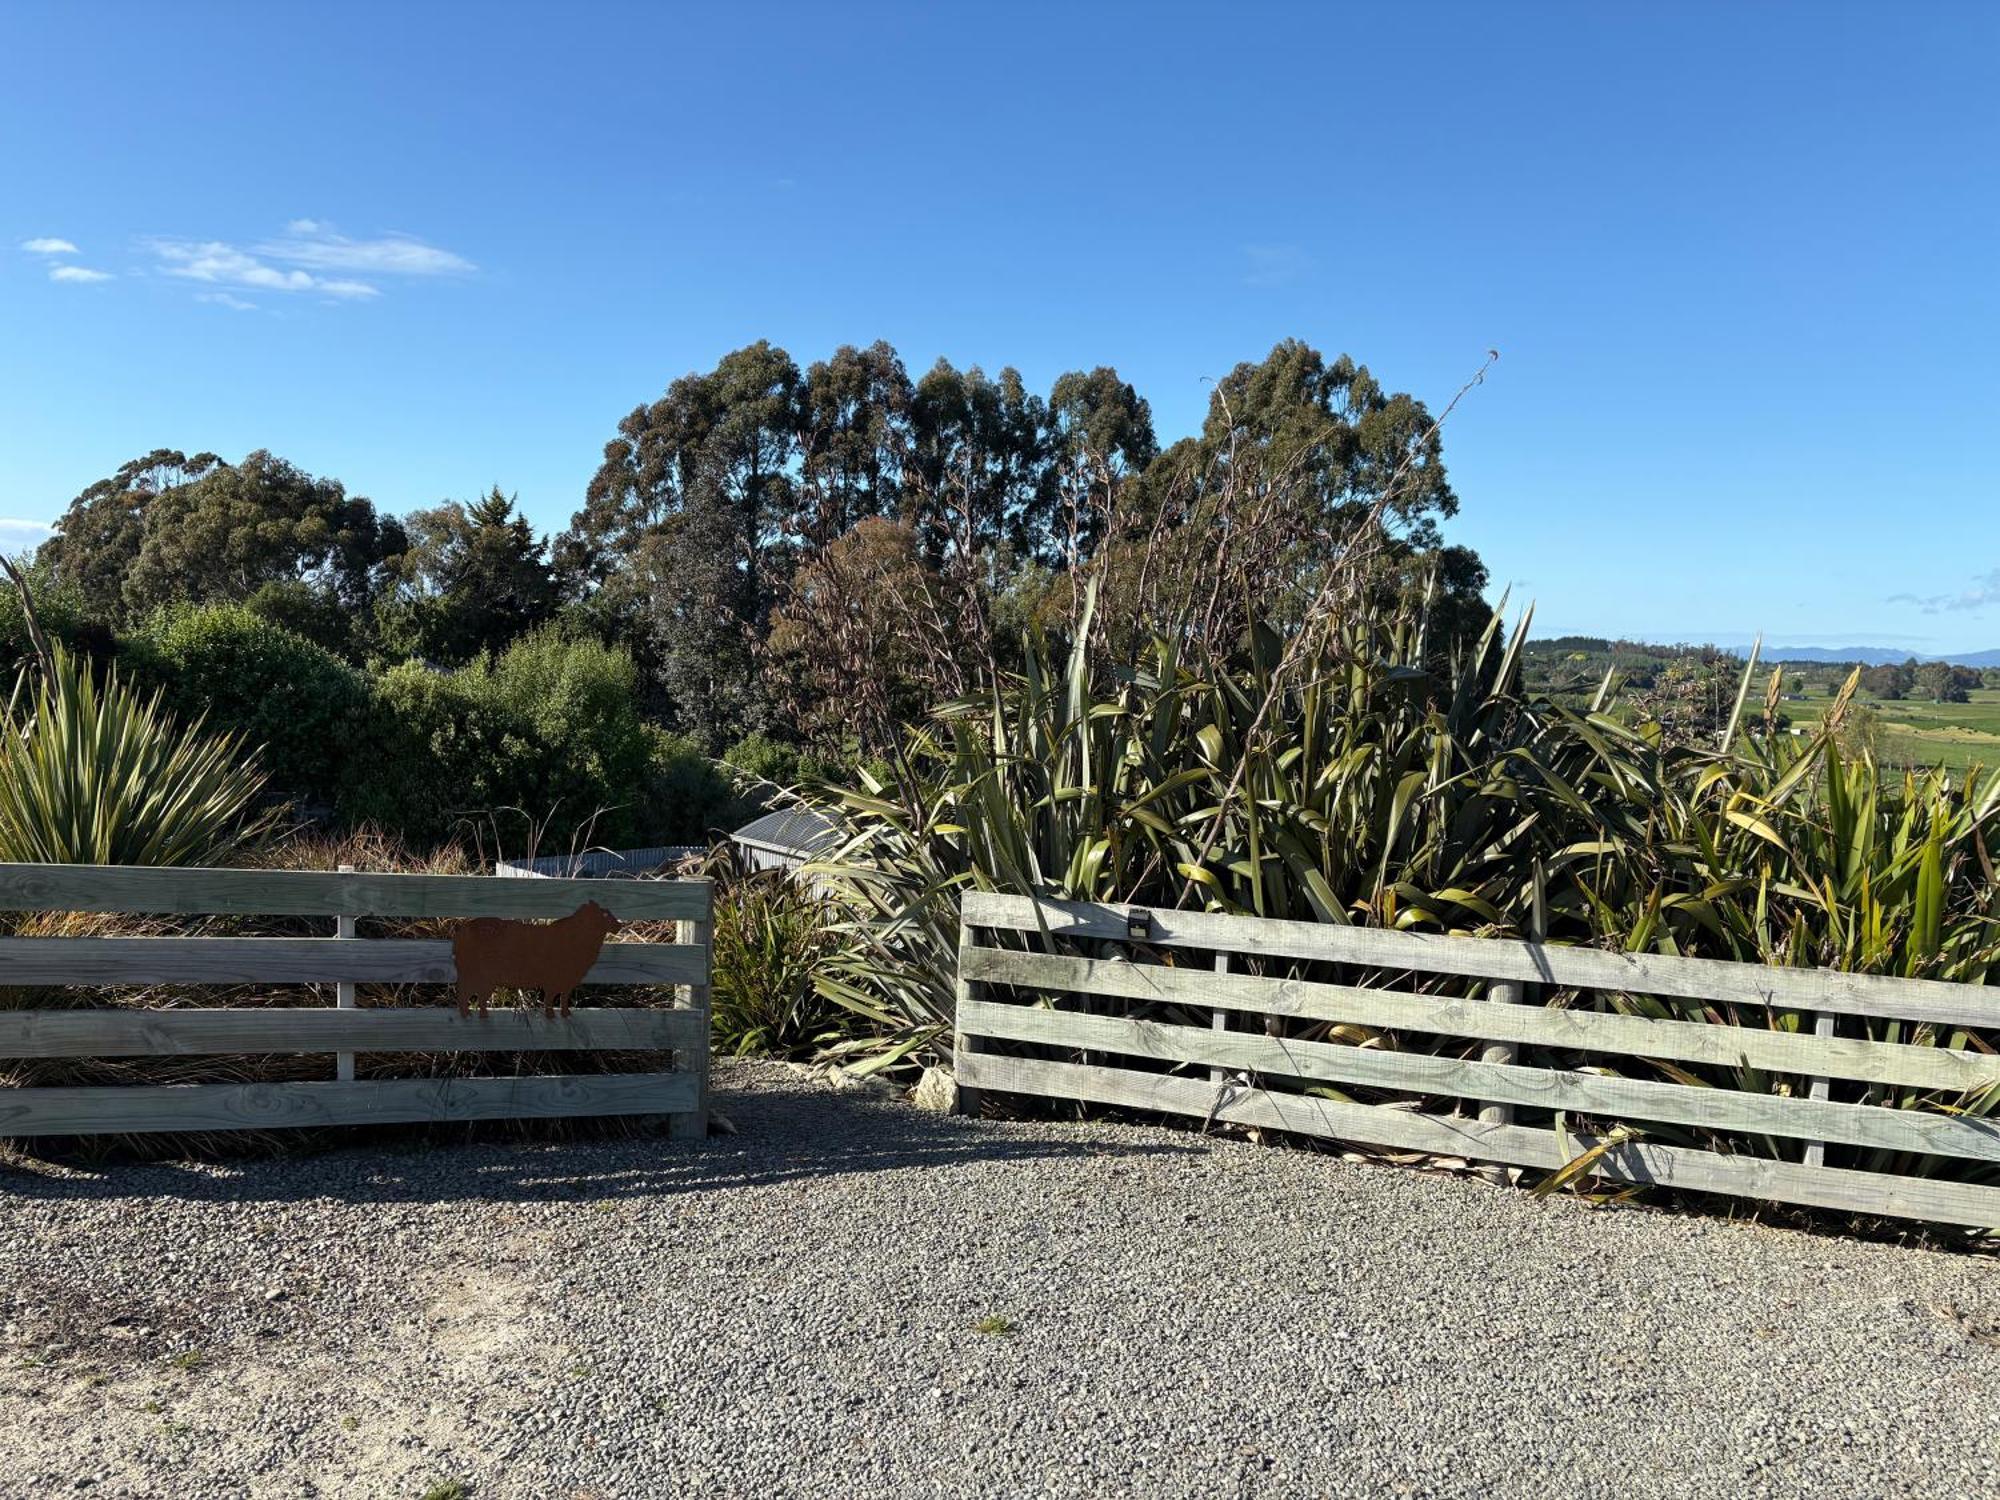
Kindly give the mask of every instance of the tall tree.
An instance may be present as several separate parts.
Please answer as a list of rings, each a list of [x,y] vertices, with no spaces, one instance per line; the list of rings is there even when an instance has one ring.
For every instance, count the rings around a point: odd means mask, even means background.
[[[621,422],[570,529],[558,542],[557,559],[566,585],[602,628],[630,639],[643,666],[656,713],[707,736],[756,725],[758,688],[751,657],[790,566],[784,526],[793,512],[799,372],[788,354],[764,341],[724,356],[713,371],[676,379],[659,402],[636,409]]]
[[[1088,372],[1068,372],[1056,380],[1046,407],[1043,480],[1032,521],[1037,559],[1049,564],[1071,566],[1090,557],[1106,531],[1117,526],[1129,485],[1152,464],[1158,453],[1149,404],[1111,368],[1099,366]]]
[[[976,365],[962,372],[942,358],[917,384],[912,403],[912,450],[904,501],[904,517],[913,527],[924,563],[941,577],[955,608],[954,630],[967,660],[991,674],[999,657],[992,602],[1018,558],[1030,556],[1044,527],[1039,509],[1047,494],[1043,473],[1046,406],[1027,390],[1018,372],[1009,367],[991,379]]]
[[[1240,633],[1254,619],[1295,614],[1309,605],[1327,571],[1361,541],[1368,549],[1366,569],[1387,589],[1426,587],[1434,575],[1444,587],[1476,594],[1485,574],[1471,553],[1442,557],[1438,521],[1455,513],[1458,504],[1443,468],[1440,437],[1423,404],[1407,394],[1385,392],[1368,371],[1344,355],[1332,361],[1299,340],[1285,340],[1260,362],[1240,364],[1216,385],[1201,435],[1175,443],[1151,464],[1136,488],[1119,554],[1106,567],[1135,593],[1127,615],[1166,614],[1175,629],[1192,629],[1221,640]],[[1467,618],[1466,601],[1454,595],[1442,602],[1451,621]],[[1379,510],[1382,526],[1363,535],[1363,524]]]
[[[628,636],[636,659],[652,676],[657,697],[648,705],[676,728],[695,737],[710,753],[768,724],[768,713],[756,663],[758,602],[752,595],[752,577],[742,565],[741,517],[704,495],[684,506],[643,540],[633,557],[629,573],[638,603]]]
[[[516,499],[495,488],[468,507],[455,501],[405,517],[409,546],[393,568],[395,586],[381,606],[383,640],[394,652],[449,665],[463,664],[483,652],[498,653],[511,641],[554,616],[557,595],[545,544],[516,508]]]
[[[1935,703],[1965,702],[1968,696],[1953,667],[1941,661],[1919,663],[1913,674],[1914,686],[1921,696]]]
[[[1032,552],[1043,488],[1042,469],[1046,405],[1026,389],[1019,372],[1010,367],[991,379],[977,365],[961,371],[942,358],[916,385],[912,403],[913,448],[905,506],[934,565],[950,565],[991,553],[1004,546],[1023,554]]]
[[[149,506],[160,493],[190,484],[221,464],[219,455],[204,452],[190,457],[176,450],[159,449],[121,465],[115,474],[90,485],[72,501],[50,537],[38,548],[37,559],[58,579],[78,593],[92,616],[118,622],[127,616],[123,587],[144,543]]]
[[[242,601],[269,583],[296,580],[310,584],[351,610],[371,604],[387,560],[401,553],[405,540],[400,522],[379,516],[370,500],[349,496],[338,481],[314,477],[261,449],[236,464],[221,463],[212,453],[189,458],[161,449],[85,490],[70,506],[43,552],[59,578],[74,582],[96,608],[123,620],[173,600]]]
[[[864,350],[842,345],[829,360],[811,365],[801,388],[798,412],[799,477],[794,513],[787,528],[811,554],[868,519],[897,513],[911,444],[910,417],[914,391],[902,362],[892,347],[879,341]]]

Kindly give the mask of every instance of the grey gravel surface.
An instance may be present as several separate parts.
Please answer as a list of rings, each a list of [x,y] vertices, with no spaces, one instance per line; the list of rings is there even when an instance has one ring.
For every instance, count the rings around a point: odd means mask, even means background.
[[[779,1067],[723,1069],[717,1102],[740,1132],[693,1145],[662,1140],[343,1152],[230,1166],[116,1167],[99,1174],[0,1170],[0,1494],[417,1497],[453,1479],[479,1500],[501,1497],[810,1496],[1953,1496],[2000,1492],[2000,1288],[1991,1259],[1661,1212],[1546,1202],[1465,1179],[1145,1127],[966,1122],[843,1092]]]

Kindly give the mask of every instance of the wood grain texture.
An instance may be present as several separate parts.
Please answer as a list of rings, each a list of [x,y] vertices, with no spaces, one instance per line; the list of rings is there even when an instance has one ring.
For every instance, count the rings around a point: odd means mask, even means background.
[[[497,877],[153,867],[0,864],[0,910],[105,911],[142,913],[389,917],[467,917],[556,918],[592,899],[625,920],[708,919],[711,883],[705,880],[560,879],[516,880]]]
[[[1510,980],[1523,983],[1707,999],[1812,1011],[2000,1029],[2000,989],[1992,987],[1539,944],[1510,939],[1458,937],[1146,907],[1152,920],[1149,944],[1351,964],[1374,968]],[[963,897],[962,918],[966,925],[1126,942],[1126,907],[969,892]]]
[[[691,1107],[697,1094],[694,1080],[682,1073],[510,1078],[112,1087],[55,1087],[0,1090],[0,1137],[102,1134],[164,1130],[193,1131],[519,1118],[671,1113]]]
[[[959,957],[954,988],[955,1010],[953,1041],[954,1108],[957,1113],[977,1118],[981,1111],[978,1094],[965,1081],[960,1061],[975,1050],[978,1042],[966,1030],[958,1015],[973,1001],[975,980],[969,965],[969,957],[972,951],[973,935],[969,925],[961,923]]]
[[[1277,1076],[1576,1112],[1619,1121],[1668,1123],[1744,1133],[1838,1142],[1887,1150],[2000,1162],[2000,1122],[1899,1109],[1683,1085],[1239,1033],[1026,1006],[969,1000],[960,1006],[959,1026],[972,1035],[1228,1068]]]
[[[1811,1166],[1823,1166],[1825,1161],[1825,1143],[1821,1141],[1807,1142],[1802,1158],[1805,1164]],[[1836,1033],[1836,1017],[1822,1012],[1815,1019],[1814,1035],[1821,1038],[1832,1038]],[[1830,1094],[1830,1078],[1823,1076],[1813,1078],[1809,1087],[1809,1097],[1818,1100],[1826,1100]]]
[[[1693,1022],[1671,1021],[1529,1005],[1493,1005],[1485,1001],[1236,974],[1218,975],[1203,970],[973,947],[960,956],[970,978],[1049,991],[1073,991],[1202,1008],[1213,1007],[1571,1050],[1603,1052],[1960,1092],[2000,1084],[2000,1057],[1965,1051]]]
[[[560,1050],[706,1050],[708,1017],[705,1009],[583,1009],[566,1020],[544,1020],[538,1008],[496,1011],[487,1016],[461,1019],[450,1004],[436,1007],[330,1008],[104,1009],[0,1011],[0,1058],[164,1056],[322,1052]]]
[[[354,1055],[350,1050],[338,1053],[336,1060],[336,1078],[340,1081],[354,1082],[356,1075]],[[357,989],[353,981],[342,981],[337,984],[336,1005],[344,1010],[358,1007]],[[358,940],[357,919],[350,915],[341,915],[336,920],[336,938],[343,940]],[[338,874],[355,874],[355,866],[342,863],[338,868]]]
[[[686,1009],[672,1013],[698,1019],[698,1027],[692,1029],[688,1039],[680,1044],[683,1072],[693,1080],[695,1093],[692,1102],[669,1121],[670,1139],[706,1139],[709,1123],[710,1054],[711,1042],[709,1026],[711,992],[705,975],[703,984],[691,985],[676,993],[685,996]],[[698,921],[682,921],[676,932],[681,942],[708,954],[712,945],[712,922],[708,918]]]
[[[1528,1000],[1528,985],[1514,984],[1514,980],[1494,980],[1486,989],[1486,1000],[1481,1003],[1490,1006],[1517,1006]],[[1488,1042],[1480,1051],[1480,1062],[1491,1062],[1497,1066],[1518,1062],[1520,1049],[1514,1042]],[[1489,1100],[1480,1105],[1480,1118],[1491,1124],[1514,1124],[1514,1107],[1505,1100]]]
[[[10,938],[0,939],[0,985],[88,985],[183,983],[453,982],[452,943],[440,940],[343,940],[336,938]],[[608,943],[587,977],[587,983],[706,984],[708,959],[706,948],[672,944]],[[537,888],[545,881],[494,881],[495,886]]]
[[[1553,1170],[1568,1160],[1563,1143],[1552,1131],[1404,1111],[1228,1085],[1220,1089],[1200,1080],[976,1053],[965,1060],[970,1084],[982,1088],[1171,1113],[1218,1120],[1403,1150]],[[1608,1151],[1597,1166],[1605,1178],[1836,1210],[1993,1228],[2000,1227],[2000,1188],[1802,1165],[1629,1141]],[[1568,1145],[1577,1154],[1597,1143],[1595,1137],[1572,1131]]]

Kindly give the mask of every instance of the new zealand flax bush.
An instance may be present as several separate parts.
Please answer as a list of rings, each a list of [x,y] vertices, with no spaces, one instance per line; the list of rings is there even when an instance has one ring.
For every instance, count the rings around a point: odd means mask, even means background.
[[[161,708],[157,693],[142,696],[110,669],[100,670],[57,644],[23,666],[0,733],[0,861],[164,865],[223,864],[268,828],[270,818],[255,811],[265,779],[238,735],[208,735],[199,721],[185,725]]]
[[[1276,678],[1288,644],[1272,631],[1256,632],[1239,660],[1187,662],[1172,641],[1156,641],[1138,670],[1096,675],[1079,653],[1059,668],[1032,651],[1021,673],[982,701],[948,705],[911,736],[897,771],[832,799],[852,836],[828,867],[839,901],[841,947],[819,982],[865,1031],[836,1052],[855,1068],[888,1067],[938,1051],[950,1025],[959,893],[971,888],[1482,936],[1523,935],[1559,942],[1985,983],[2000,965],[2000,901],[1992,854],[2000,780],[1934,773],[1883,783],[1872,761],[1842,756],[1838,708],[1810,740],[1762,732],[1744,700],[1714,746],[1674,746],[1612,714],[1614,682],[1581,714],[1526,692],[1519,667],[1525,626],[1508,639],[1496,620],[1470,648],[1443,662],[1428,648],[1421,611],[1395,610],[1337,624],[1314,670]],[[1544,1002],[1796,1030],[1799,1015],[1649,996],[1546,994]],[[1756,1091],[1801,1092],[1805,1081],[1730,1069],[1591,1058],[1591,1065],[1636,1076]],[[1840,1084],[1834,1095],[1901,1107],[1987,1113],[1997,1100]],[[1990,1050],[1989,1038],[1843,1017],[1843,1034]],[[1471,1052],[1473,1045],[1343,1026],[1296,1033],[1349,1043]],[[1659,1140],[1710,1141],[1698,1130],[1647,1126]],[[1395,979],[1440,992],[1467,982],[1434,975]],[[1796,1143],[1732,1141],[1735,1150],[1797,1150]]]
[[[708,873],[717,881],[712,929],[712,1025],[714,1046],[733,1054],[806,1058],[842,1039],[845,1012],[826,998],[815,981],[836,940],[826,920],[826,903],[811,884],[797,880],[786,870],[745,871],[724,855],[711,862]]]

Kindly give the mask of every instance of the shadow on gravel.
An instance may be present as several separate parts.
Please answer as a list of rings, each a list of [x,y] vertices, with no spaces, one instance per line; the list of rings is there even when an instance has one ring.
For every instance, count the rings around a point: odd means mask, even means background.
[[[723,1190],[878,1171],[926,1170],[1054,1158],[1122,1158],[1202,1154],[1208,1147],[1196,1144],[1066,1142],[1005,1132],[968,1119],[863,1103],[833,1093],[716,1090],[714,1106],[739,1132],[698,1142],[672,1142],[660,1136],[564,1143],[374,1146],[215,1164],[129,1164],[90,1173],[0,1167],[0,1196],[82,1202],[165,1197],[200,1202],[285,1202],[326,1199],[350,1203],[611,1201]]]

